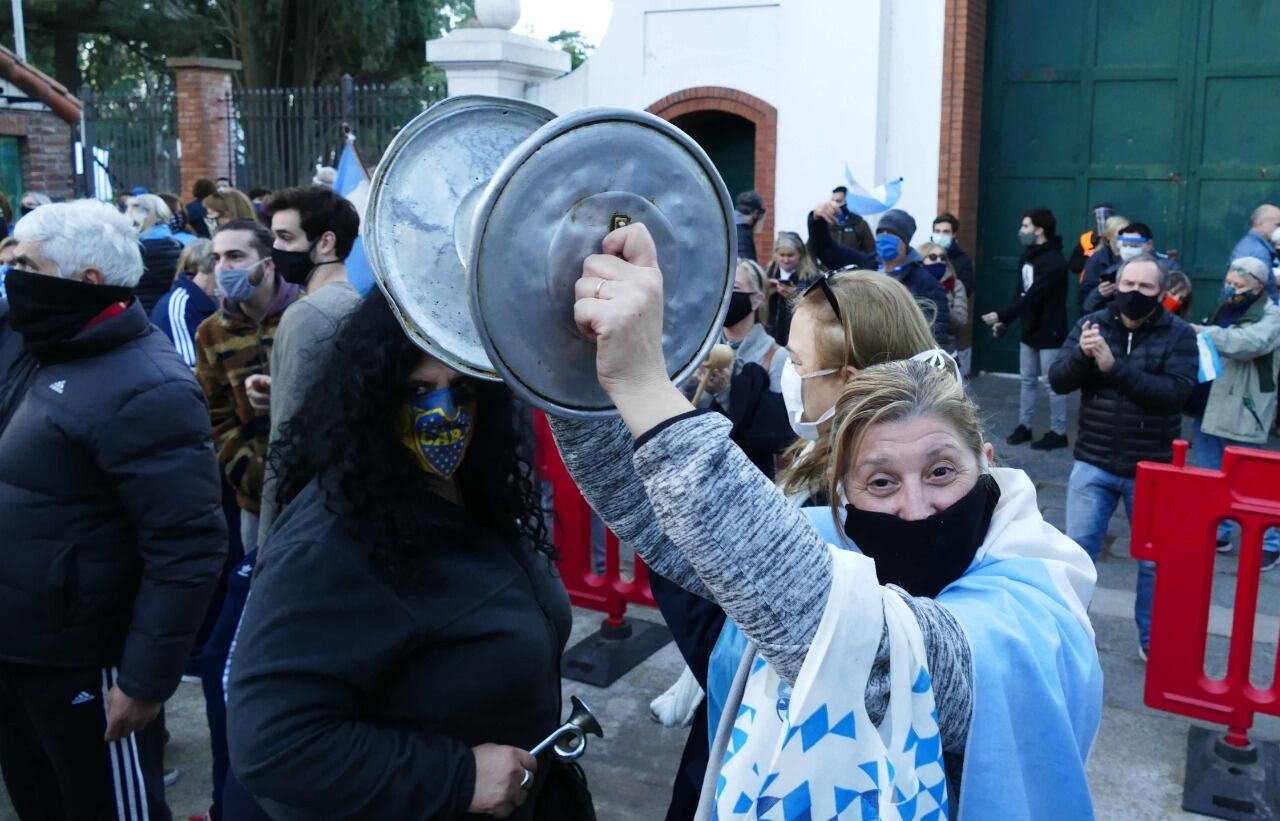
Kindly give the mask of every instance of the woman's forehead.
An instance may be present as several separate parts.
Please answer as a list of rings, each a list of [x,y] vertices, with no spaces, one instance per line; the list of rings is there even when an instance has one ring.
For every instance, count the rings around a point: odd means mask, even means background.
[[[853,463],[855,467],[868,461],[883,464],[897,464],[910,463],[945,455],[958,456],[967,452],[967,448],[958,431],[949,423],[935,416],[918,416],[903,420],[875,424],[867,429]]]

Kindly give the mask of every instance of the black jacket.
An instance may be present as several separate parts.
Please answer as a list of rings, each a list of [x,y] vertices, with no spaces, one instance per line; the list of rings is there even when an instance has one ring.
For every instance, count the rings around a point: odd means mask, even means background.
[[[949,305],[944,288],[921,264],[919,254],[909,248],[909,261],[895,271],[884,273],[901,281],[918,301],[934,303],[933,331],[938,346],[948,350],[950,343],[950,322]],[[826,222],[810,213],[808,219],[809,246],[819,261],[829,270],[855,265],[873,271],[881,264],[875,254],[867,255],[849,247],[838,245],[831,241]]]
[[[0,319],[0,512],[4,549],[0,551],[0,588],[5,616],[0,621],[0,658],[15,663],[57,666],[119,666],[119,685],[130,697],[161,702],[174,693],[221,571],[227,547],[218,472],[205,400],[189,370],[135,300],[125,312],[80,333],[67,348],[67,359],[40,365],[24,348],[21,336]]]
[[[833,243],[852,248],[863,253],[875,253],[875,241],[874,236],[869,226],[863,217],[850,211],[846,208],[841,211],[846,221],[828,226]]]
[[[1181,411],[1196,383],[1198,371],[1198,350],[1194,331],[1188,323],[1158,307],[1155,315],[1132,333],[1109,309],[1084,316],[1074,327],[1061,354],[1049,371],[1049,380],[1053,390],[1062,395],[1080,389],[1082,397],[1075,458],[1118,476],[1133,477],[1138,461],[1170,462],[1173,440],[1181,435]],[[1109,373],[1102,373],[1094,361],[1080,350],[1079,340],[1084,322],[1097,322],[1117,362]]]
[[[957,239],[953,239],[951,245],[947,248],[948,257],[956,272],[956,277],[965,287],[970,306],[975,306],[976,282],[974,265],[971,258],[958,243]]]
[[[1054,236],[1043,244],[1029,247],[1024,253],[1020,261],[1014,300],[1004,309],[998,312],[999,321],[1006,326],[1017,320],[1021,320],[1021,341],[1030,347],[1041,350],[1061,347],[1067,332],[1066,297],[1067,293],[1067,263],[1061,252],[1062,238]],[[1031,280],[1028,288],[1026,272],[1027,265],[1031,268]]]
[[[562,723],[559,659],[573,620],[565,591],[549,559],[471,526],[466,539],[440,539],[423,558],[423,582],[393,588],[340,518],[326,508],[324,495],[314,482],[282,513],[260,558],[230,666],[227,732],[234,774],[274,818],[452,819],[464,815],[474,792],[473,745],[495,743],[529,749]],[[543,753],[529,800],[512,816],[517,819],[550,818],[537,804],[552,767],[549,754]]]
[[[747,259],[753,261],[757,261],[757,254],[754,242],[754,238],[751,226],[743,222],[737,222],[735,226],[736,230],[737,244],[737,255],[739,259]]]
[[[201,199],[194,199],[186,204],[187,217],[188,223],[192,231],[197,237],[204,238],[210,238],[208,228],[204,221],[207,215],[207,209],[204,207]]]
[[[171,238],[140,239],[144,273],[133,289],[148,317],[155,305],[170,289],[174,282],[178,263],[183,247],[178,241]]]

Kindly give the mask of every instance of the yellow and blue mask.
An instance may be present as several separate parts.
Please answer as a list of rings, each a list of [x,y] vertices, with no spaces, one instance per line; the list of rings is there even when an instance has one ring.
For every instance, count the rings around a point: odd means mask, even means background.
[[[450,478],[461,464],[471,440],[474,427],[472,414],[457,406],[451,389],[446,387],[413,399],[402,406],[400,414],[402,443],[413,453],[421,469],[446,479]]]

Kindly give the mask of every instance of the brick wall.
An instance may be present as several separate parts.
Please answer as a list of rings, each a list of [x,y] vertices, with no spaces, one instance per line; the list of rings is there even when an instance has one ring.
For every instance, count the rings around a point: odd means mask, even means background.
[[[232,75],[240,66],[239,62],[206,58],[171,58],[168,63],[174,71],[178,110],[178,133],[181,144],[180,174],[183,196],[189,195],[194,181],[199,178],[234,177],[228,130],[228,96],[232,89]]]
[[[20,137],[21,172],[24,191],[44,192],[55,200],[69,199],[77,195],[73,155],[73,126],[48,110],[13,109],[0,114],[0,135]]]
[[[944,51],[938,199],[938,210],[954,213],[961,222],[960,241],[971,254],[976,255],[981,119],[987,4],[986,0],[946,0],[944,34]]]
[[[772,254],[777,142],[777,110],[762,100],[746,93],[722,87],[695,87],[671,94],[647,107],[649,112],[668,120],[697,111],[719,111],[743,117],[755,124],[754,188],[761,196],[767,209],[765,218],[756,228],[754,235],[758,258],[767,263]],[[742,192],[730,192],[731,198]]]

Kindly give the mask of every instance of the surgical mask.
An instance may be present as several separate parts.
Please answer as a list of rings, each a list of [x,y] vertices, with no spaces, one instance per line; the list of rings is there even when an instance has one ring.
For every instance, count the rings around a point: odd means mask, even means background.
[[[250,273],[268,260],[262,259],[247,268],[231,269],[219,269],[215,274],[220,293],[231,302],[242,303],[251,298],[262,284],[261,282],[256,286],[250,282]]]
[[[1145,249],[1139,245],[1120,244],[1119,255],[1123,262],[1127,262],[1146,252]]]
[[[204,217],[203,221],[210,236],[217,232],[219,226],[217,218],[209,217]]]
[[[876,249],[877,255],[882,262],[888,263],[898,258],[900,241],[895,235],[887,234],[881,234],[876,237]]]
[[[734,325],[746,318],[752,313],[751,299],[753,295],[749,293],[736,291],[731,294],[728,311],[724,324],[726,327]]]
[[[1144,294],[1137,290],[1117,292],[1112,300],[1111,307],[1115,313],[1136,322],[1146,319],[1159,306],[1159,300],[1156,296]]]
[[[989,474],[983,474],[968,493],[945,510],[921,520],[909,521],[887,513],[865,511],[847,503],[844,531],[862,553],[873,560],[879,583],[897,585],[912,596],[934,598],[947,586],[964,575],[985,539],[1000,496],[999,486]]]
[[[444,387],[402,404],[399,418],[400,424],[399,439],[412,454],[421,470],[445,479],[451,478],[462,462],[473,436],[474,426],[472,414],[457,405],[451,388]]]
[[[1280,245],[1280,227],[1276,227],[1270,235],[1270,240],[1273,245]]]
[[[953,236],[949,234],[939,234],[935,233],[931,235],[931,241],[945,249],[949,249],[951,247],[953,240]]]
[[[797,436],[808,441],[816,441],[820,438],[819,427],[831,419],[836,411],[834,405],[822,414],[818,420],[812,422],[804,421],[803,381],[835,373],[838,369],[830,368],[803,375],[799,374],[789,357],[784,364],[781,376],[781,392],[791,427]]]
[[[1036,238],[1036,234],[1034,230],[1030,231],[1019,231],[1018,238],[1021,245],[1029,247],[1035,243]]]
[[[1166,294],[1162,301],[1162,305],[1168,312],[1175,313],[1182,307],[1182,300],[1179,298],[1171,294]]]

